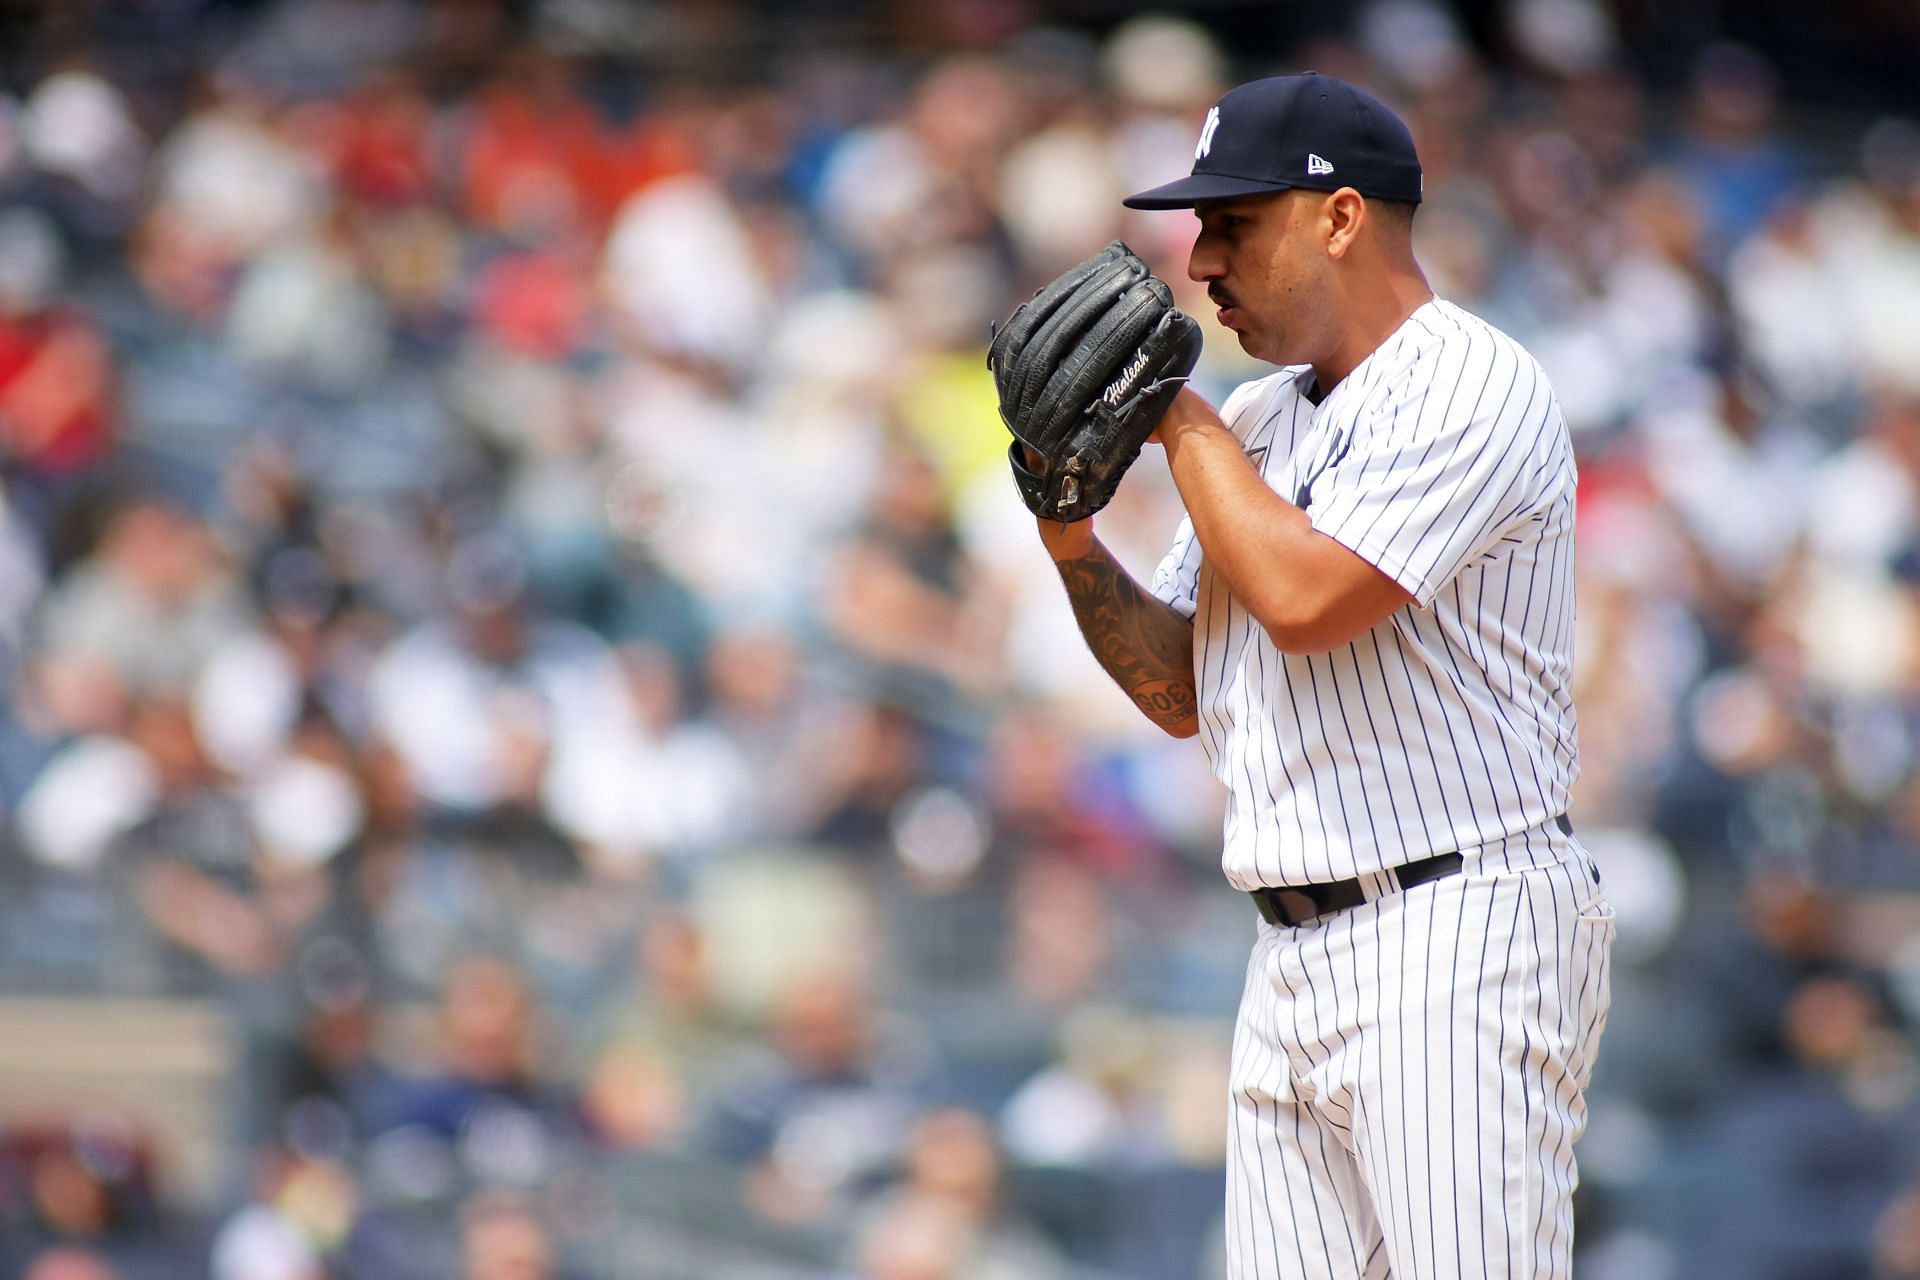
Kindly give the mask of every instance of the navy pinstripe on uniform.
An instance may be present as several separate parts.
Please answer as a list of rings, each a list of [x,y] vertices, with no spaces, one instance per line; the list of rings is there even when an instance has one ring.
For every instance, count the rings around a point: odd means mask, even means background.
[[[1187,521],[1153,579],[1153,593],[1193,620],[1200,739],[1229,796],[1222,862],[1240,889],[1362,879],[1368,902],[1294,927],[1263,926],[1249,968],[1233,1053],[1228,1255],[1234,1277],[1566,1277],[1570,1270],[1575,1141],[1585,1127],[1584,1090],[1606,1014],[1612,915],[1586,852],[1557,826],[1577,771],[1576,722],[1571,700],[1575,465],[1566,427],[1542,369],[1515,341],[1438,298],[1424,305],[1317,404],[1311,367],[1288,368],[1237,390],[1221,413],[1269,484],[1332,537],[1393,578],[1416,599],[1346,647],[1321,655],[1284,654],[1212,572]],[[1391,867],[1451,850],[1462,854],[1462,873],[1396,892]]]
[[[1564,812],[1575,771],[1573,706],[1570,700],[1574,462],[1564,423],[1542,370],[1518,344],[1463,310],[1437,299],[1425,305],[1316,406],[1308,397],[1312,370],[1293,367],[1239,389],[1222,414],[1276,491],[1301,505],[1317,527],[1393,577],[1419,601],[1350,646],[1325,655],[1283,654],[1208,570],[1188,521],[1153,580],[1152,592],[1194,621],[1202,741],[1216,773],[1233,793],[1223,867],[1239,888],[1350,878],[1439,851],[1471,847],[1540,825]]]

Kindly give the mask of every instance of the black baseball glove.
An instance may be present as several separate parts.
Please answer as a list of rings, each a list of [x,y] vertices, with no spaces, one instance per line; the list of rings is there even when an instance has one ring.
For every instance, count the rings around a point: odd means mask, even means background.
[[[1173,305],[1171,290],[1124,244],[1117,240],[1038,291],[996,330],[987,359],[998,389],[1000,414],[1014,436],[1009,458],[1023,499],[1034,514],[1068,523],[1088,518],[1103,508],[1196,363],[1203,343],[1197,323]]]

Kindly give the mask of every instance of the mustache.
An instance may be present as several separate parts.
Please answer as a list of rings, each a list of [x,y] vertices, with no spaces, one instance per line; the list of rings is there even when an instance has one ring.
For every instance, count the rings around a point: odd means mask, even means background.
[[[1231,294],[1224,289],[1217,286],[1208,286],[1208,297],[1219,307],[1232,307],[1237,305]]]

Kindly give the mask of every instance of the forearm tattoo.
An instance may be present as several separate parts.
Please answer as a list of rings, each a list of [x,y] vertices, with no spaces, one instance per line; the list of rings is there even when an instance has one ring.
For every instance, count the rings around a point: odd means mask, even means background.
[[[1143,590],[1103,547],[1086,557],[1057,563],[1079,626],[1095,658],[1148,718],[1165,728],[1174,729],[1194,717],[1197,707],[1192,654],[1192,625],[1167,605]]]

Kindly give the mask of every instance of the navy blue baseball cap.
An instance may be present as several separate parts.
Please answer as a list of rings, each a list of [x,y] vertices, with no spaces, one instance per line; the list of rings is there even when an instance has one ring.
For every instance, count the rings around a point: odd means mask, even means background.
[[[1147,210],[1190,208],[1198,201],[1298,188],[1330,191],[1350,186],[1366,197],[1417,204],[1422,198],[1421,169],[1409,129],[1395,113],[1369,94],[1341,80],[1311,72],[1250,82],[1230,90],[1207,112],[1190,176],[1125,198],[1124,206]]]

